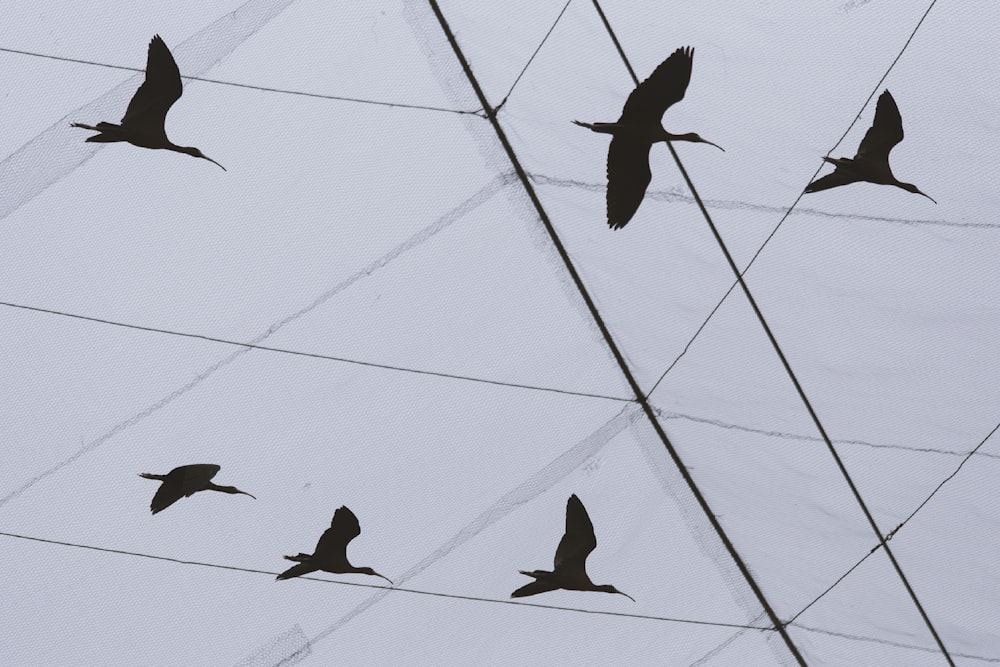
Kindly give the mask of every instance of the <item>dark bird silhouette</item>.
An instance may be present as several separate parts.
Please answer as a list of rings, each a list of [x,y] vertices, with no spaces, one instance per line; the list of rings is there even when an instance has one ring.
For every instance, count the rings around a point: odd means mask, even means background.
[[[139,473],[140,477],[162,481],[161,485],[154,496],[151,505],[151,512],[155,514],[167,508],[181,498],[190,496],[197,492],[205,490],[212,490],[232,494],[243,494],[255,498],[252,494],[240,490],[232,486],[222,486],[214,484],[211,480],[220,470],[220,466],[212,464],[192,464],[175,468],[165,475],[146,473]]]
[[[535,581],[527,584],[511,593],[511,598],[528,596],[559,589],[614,593],[623,595],[634,601],[634,599],[610,585],[597,585],[592,582],[586,571],[586,559],[596,547],[597,543],[592,524],[587,512],[579,498],[574,494],[568,499],[566,509],[566,528],[555,554],[553,571],[520,571],[521,574],[534,577]]]
[[[335,511],[330,528],[325,531],[319,540],[313,554],[300,553],[295,556],[284,556],[285,559],[299,563],[276,576],[277,581],[300,576],[319,570],[336,574],[357,573],[375,576],[385,579],[392,585],[392,581],[368,567],[355,567],[348,560],[346,554],[347,545],[361,533],[358,519],[349,508],[343,506]]]
[[[900,112],[891,94],[886,89],[878,100],[873,123],[862,140],[854,158],[838,158],[822,157],[823,160],[835,166],[835,171],[812,182],[806,187],[805,192],[810,193],[861,181],[879,184],[891,185],[926,197],[936,203],[934,199],[922,192],[913,184],[898,181],[892,173],[888,159],[890,152],[904,137]]]
[[[661,118],[668,108],[683,99],[691,77],[694,48],[686,47],[678,49],[659,65],[649,77],[635,88],[627,99],[620,117],[615,123],[595,123],[573,122],[596,132],[612,134],[607,163],[607,215],[609,227],[619,230],[628,223],[640,205],[651,179],[649,152],[653,143],[667,141],[684,141],[710,144],[722,150],[720,146],[706,140],[695,133],[675,134],[666,131],[661,124]]]
[[[174,145],[167,137],[165,131],[165,117],[171,107],[182,95],[182,84],[178,67],[172,55],[160,36],[156,34],[149,43],[145,80],[133,96],[119,126],[105,121],[94,126],[73,122],[71,126],[100,132],[85,141],[102,143],[124,141],[140,147],[171,150],[207,160],[225,169],[222,165],[204,155],[198,148]]]

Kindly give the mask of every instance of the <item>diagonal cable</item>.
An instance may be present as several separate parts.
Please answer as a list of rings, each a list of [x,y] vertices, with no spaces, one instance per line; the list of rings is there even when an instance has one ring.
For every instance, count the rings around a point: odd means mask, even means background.
[[[667,140],[666,145],[719,246],[741,289],[778,357],[783,367],[861,509],[908,593],[943,655],[950,665],[954,663],[935,627],[887,543],[876,522],[824,427],[765,318],[705,206],[671,142]],[[599,0],[591,0],[637,86],[639,82],[600,5]]]
[[[628,383],[644,413],[727,551],[752,590],[791,653],[800,665],[805,665],[805,661],[744,562],[726,533],[658,421],[590,294],[583,282],[520,162],[485,94],[481,87],[436,0],[427,0],[482,107],[488,111],[489,120],[513,167],[562,261]]]

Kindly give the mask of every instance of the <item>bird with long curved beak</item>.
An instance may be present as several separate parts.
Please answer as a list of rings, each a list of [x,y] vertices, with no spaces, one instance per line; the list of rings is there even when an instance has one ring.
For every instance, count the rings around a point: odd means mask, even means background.
[[[913,184],[899,181],[893,174],[888,159],[893,148],[903,140],[904,136],[900,112],[892,95],[886,89],[879,98],[872,126],[868,130],[861,142],[854,158],[838,158],[822,157],[823,160],[835,166],[835,171],[812,182],[805,189],[806,194],[857,182],[867,182],[894,186],[912,193],[920,194],[936,204],[935,200],[921,191]]]
[[[192,464],[175,468],[165,475],[146,473],[140,473],[139,476],[148,479],[158,480],[162,482],[151,503],[151,512],[155,514],[165,509],[183,497],[188,497],[199,491],[210,490],[231,494],[243,494],[255,499],[253,495],[240,490],[233,486],[222,486],[215,484],[210,480],[220,471],[220,466],[213,464]]]
[[[144,148],[170,150],[210,161],[225,170],[221,164],[203,154],[198,148],[174,145],[167,137],[165,131],[165,118],[172,105],[181,97],[183,89],[179,70],[171,53],[159,35],[155,35],[149,43],[144,84],[139,87],[129,103],[126,113],[118,125],[102,121],[95,126],[71,122],[71,126],[95,131],[100,133],[86,138],[87,142],[109,143],[123,141]]]
[[[523,575],[534,577],[534,581],[519,588],[511,594],[512,598],[529,596],[558,589],[603,592],[623,595],[634,602],[634,598],[610,585],[597,585],[592,582],[586,571],[586,561],[589,555],[596,547],[597,543],[592,523],[586,510],[579,498],[574,494],[567,500],[565,532],[556,550],[553,571],[519,571]]]
[[[678,49],[659,65],[649,77],[635,88],[627,99],[619,120],[613,123],[586,123],[578,121],[572,122],[595,132],[613,134],[607,158],[607,220],[611,229],[620,229],[630,221],[642,202],[651,178],[649,153],[654,142],[683,141],[709,144],[724,151],[720,146],[704,139],[696,133],[674,134],[667,131],[661,125],[662,116],[669,107],[683,99],[691,77],[693,61],[693,48],[687,47]]]
[[[346,554],[347,545],[361,533],[359,520],[349,508],[342,506],[335,511],[330,527],[323,533],[312,554],[300,553],[294,556],[284,556],[284,559],[299,563],[276,576],[277,581],[301,576],[319,570],[337,574],[357,573],[380,577],[392,585],[392,581],[368,567],[355,567],[348,560]]]

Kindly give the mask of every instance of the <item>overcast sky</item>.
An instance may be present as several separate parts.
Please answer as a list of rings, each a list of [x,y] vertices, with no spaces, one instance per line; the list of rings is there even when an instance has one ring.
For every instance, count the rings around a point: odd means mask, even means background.
[[[0,538],[5,556],[0,663],[7,665],[550,664],[794,665],[796,650],[809,665],[934,665],[980,665],[1000,662],[1000,443],[988,438],[1000,419],[1000,263],[997,2],[930,3],[882,0],[601,2],[611,27],[640,79],[680,46],[696,48],[687,96],[663,117],[667,130],[698,133],[726,149],[680,142],[674,146],[736,263],[743,268],[766,241],[745,279],[841,461],[842,471],[739,287],[723,300],[735,277],[665,145],[652,148],[650,191],[627,228],[611,232],[605,220],[607,138],[569,121],[614,121],[634,83],[591,1],[440,2],[442,12],[491,107],[528,182],[521,178],[426,1],[333,3],[322,0],[176,1],[151,3],[16,3],[4,10],[0,63],[5,73],[0,141]],[[166,123],[173,142],[198,148],[228,170],[178,153],[90,143],[72,123],[118,122],[142,77],[148,41],[161,34],[188,80]],[[827,155],[852,156],[887,88],[900,106],[906,137],[890,156],[894,172],[939,202],[890,187],[859,183],[800,197]],[[558,590],[510,603],[510,593],[528,581],[518,570],[549,569],[574,492],[588,509],[599,544],[587,563],[592,578],[635,597]],[[362,531],[347,555],[394,580],[328,573],[276,583],[285,554],[309,553],[342,504],[358,515]],[[194,462],[221,465],[216,481],[256,496],[198,493],[151,517],[156,482],[138,477]],[[858,497],[883,535],[895,530],[888,559]],[[542,221],[540,209],[563,245],[579,284]],[[776,633],[768,610],[789,626]]]

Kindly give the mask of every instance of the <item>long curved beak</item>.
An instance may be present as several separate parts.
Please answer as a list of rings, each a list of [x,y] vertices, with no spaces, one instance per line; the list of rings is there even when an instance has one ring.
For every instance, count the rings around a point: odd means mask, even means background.
[[[241,491],[237,490],[237,493],[250,496],[252,498],[256,500],[256,497],[249,493],[244,491]]]
[[[922,195],[929,199],[936,204],[937,202],[933,198],[918,190],[917,193]]]
[[[712,142],[703,139],[702,142],[713,146],[724,152],[725,152],[725,149],[718,145]]]
[[[390,585],[394,585],[394,584],[391,580],[384,576],[376,572],[375,575],[387,581]]]
[[[634,602],[636,600],[629,595],[621,591],[615,591],[618,593],[627,597]]]
[[[202,155],[200,157],[209,161],[223,169],[225,171],[227,171],[224,166],[212,159],[206,156]]]

